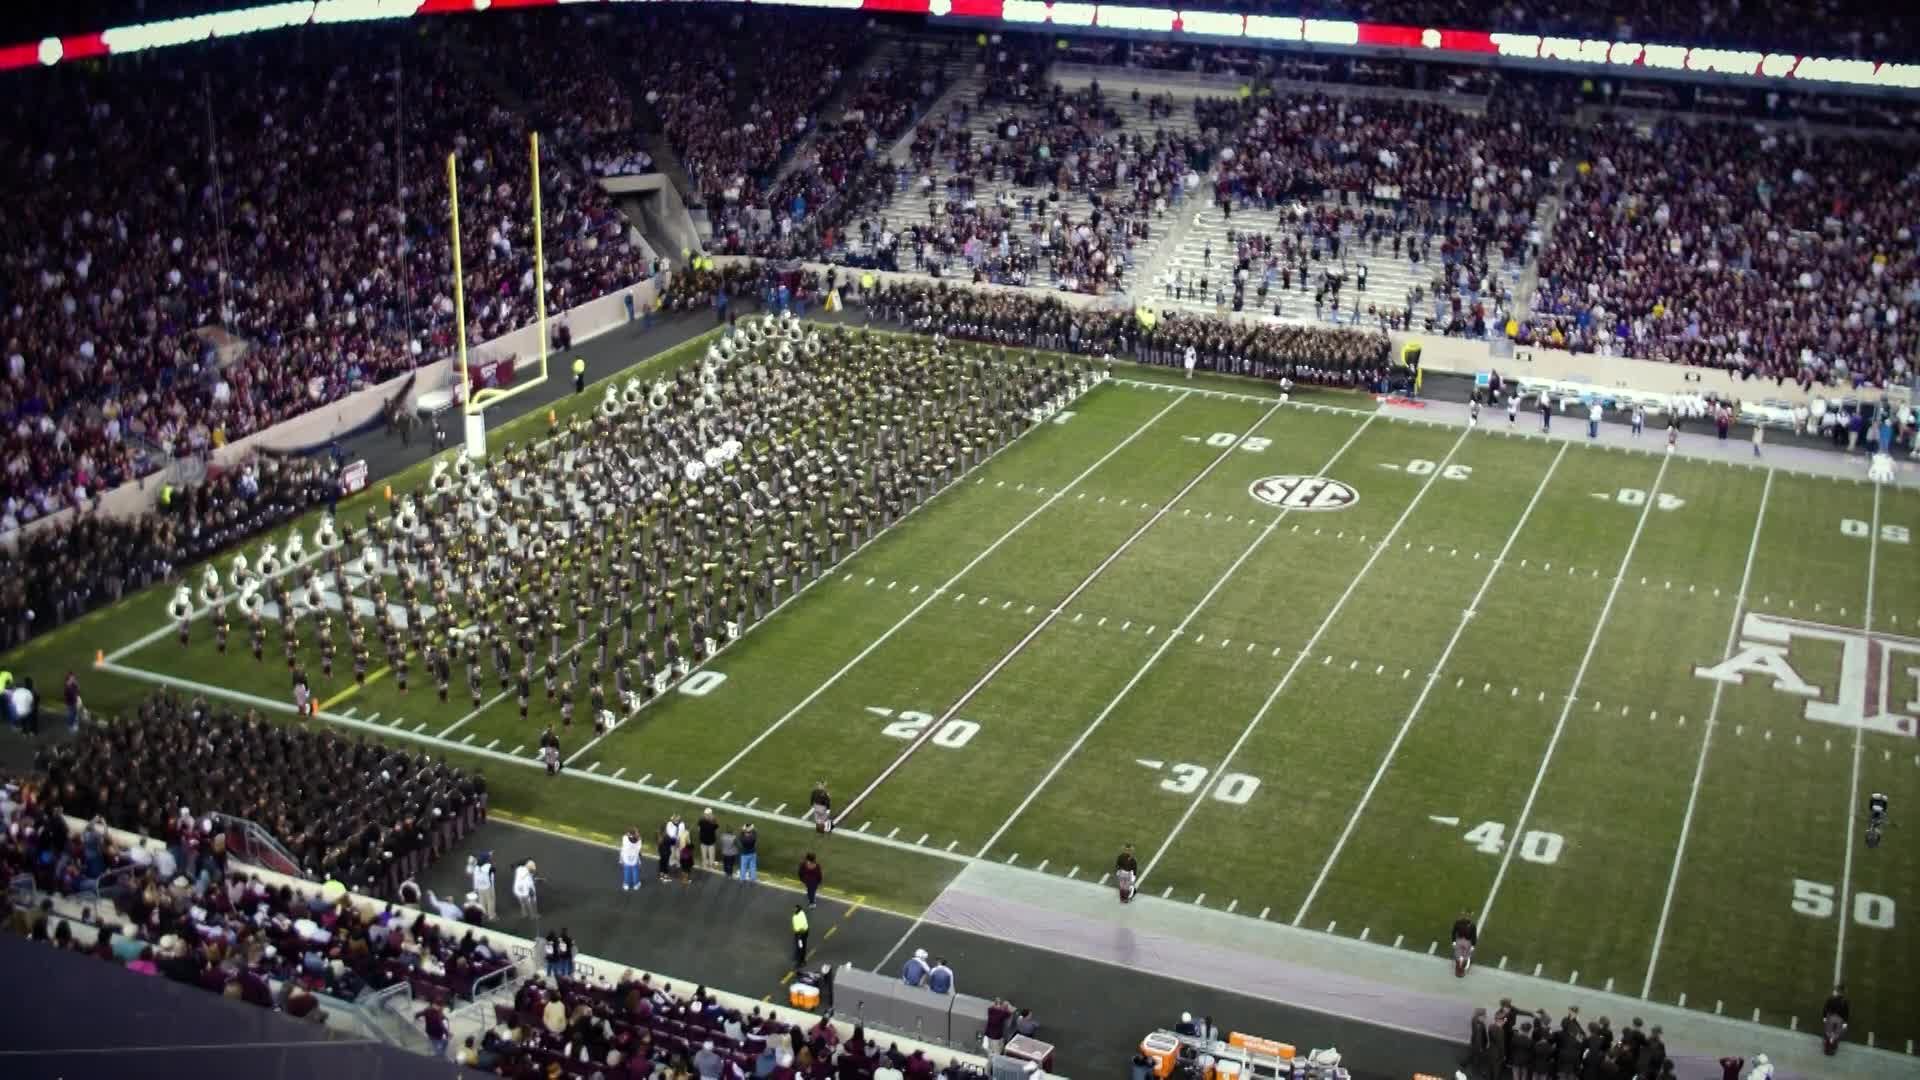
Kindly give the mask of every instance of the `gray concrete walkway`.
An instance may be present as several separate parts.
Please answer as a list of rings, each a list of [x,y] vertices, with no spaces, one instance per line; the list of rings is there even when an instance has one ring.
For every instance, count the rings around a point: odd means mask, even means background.
[[[1824,1057],[1815,1036],[1478,965],[1465,979],[1455,979],[1446,950],[1429,956],[1424,942],[1408,949],[1366,942],[1150,896],[1122,906],[1111,888],[977,862],[963,870],[923,916],[926,925],[952,927],[1022,945],[1416,1034],[1458,1038],[1475,1007],[1493,1007],[1503,996],[1526,1008],[1544,1007],[1558,1016],[1574,1005],[1587,1017],[1610,1016],[1618,1027],[1633,1016],[1662,1027],[1682,1077],[1710,1077],[1720,1055],[1768,1053],[1786,1076],[1910,1079],[1920,1074],[1920,1062],[1901,1054],[1849,1045],[1835,1058]]]

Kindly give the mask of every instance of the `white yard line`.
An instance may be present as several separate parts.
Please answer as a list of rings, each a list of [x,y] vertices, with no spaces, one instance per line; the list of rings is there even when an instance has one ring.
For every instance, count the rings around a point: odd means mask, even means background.
[[[1690,833],[1690,827],[1708,758],[1715,723],[1726,683],[1715,680],[1701,748],[1684,813],[1673,862],[1665,892],[1641,994],[1643,1000],[1650,995]],[[1745,612],[1744,598],[1750,583],[1773,479],[1770,473],[1765,483],[1724,649],[1721,655],[1731,655],[1738,638]]]
[[[1214,786],[1219,776],[1227,770],[1324,635],[1337,619],[1344,606],[1382,554],[1390,549],[1392,541],[1475,429],[1463,426],[1456,439],[1393,524],[1375,545],[1365,562],[1352,578],[1307,642],[1295,656],[1286,671],[1200,789],[1139,875],[1136,886],[1143,882],[1170,848]]]
[[[1291,507],[1280,510],[1216,581],[1112,699],[1107,703],[983,845],[977,854],[984,856],[1039,796],[1055,777],[1079,751],[1085,743],[1183,634],[1187,628],[1248,559],[1272,534],[1291,511]],[[1319,471],[1321,475],[1329,473],[1337,462],[1368,428],[1375,417],[1370,416],[1359,425]]]
[[[1839,927],[1833,969],[1833,982],[1837,987],[1842,981],[1847,926],[1851,920],[1850,892],[1856,822],[1859,810],[1858,795],[1864,747],[1865,725],[1861,723],[1857,726],[1851,770],[1849,797],[1843,814],[1845,841],[1842,880],[1836,921]],[[1881,485],[1875,484],[1869,549],[1868,576],[1862,626],[1870,642],[1872,638],[1875,576],[1877,572],[1877,553],[1881,516]]]
[[[1444,648],[1336,842],[1292,920],[1292,925],[1300,925],[1366,810],[1375,792],[1393,763],[1398,751],[1472,620],[1486,594],[1497,577],[1502,564],[1522,532],[1566,453],[1566,445],[1562,445],[1490,567],[1486,576],[1464,611],[1451,637]]]
[[[1516,840],[1506,845],[1488,895],[1477,915],[1479,928],[1484,931],[1514,853],[1520,846],[1517,838],[1523,835],[1559,742],[1576,702],[1580,687],[1603,634],[1611,609],[1623,583],[1634,552],[1655,507],[1660,485],[1673,458],[1668,454],[1662,458],[1662,463],[1648,491],[1629,543],[1617,569],[1586,649],[1578,666],[1560,716],[1552,733],[1526,799],[1510,834]]]
[[[1056,491],[974,557],[955,574],[864,648],[819,686],[760,733],[723,765],[693,789],[691,794],[697,795],[743,760],[766,740],[838,682],[842,678],[927,608],[942,599],[948,590],[1034,520],[1066,496],[1069,491],[1132,443],[1188,397],[1190,392],[1183,392],[1170,403],[1151,417],[1065,485]],[[940,724],[933,724],[928,730],[939,730]]]
[[[1244,432],[1224,449],[1177,493],[1157,510],[1099,564],[965,692],[911,742],[861,791],[835,817],[837,824],[876,790],[922,746],[969,702],[1135,543],[1220,465],[1234,455],[1242,441],[1260,429],[1281,407],[1277,401]]]

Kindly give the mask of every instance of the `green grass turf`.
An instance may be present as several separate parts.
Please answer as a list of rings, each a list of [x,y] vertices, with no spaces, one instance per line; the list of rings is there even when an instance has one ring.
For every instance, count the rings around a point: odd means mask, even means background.
[[[590,747],[570,739],[576,776],[550,781],[526,763],[547,709],[537,690],[530,722],[506,700],[468,719],[462,678],[450,707],[381,679],[334,706],[428,738],[447,731],[451,756],[486,769],[502,806],[546,824],[601,835],[714,801],[726,816],[761,818],[771,867],[822,847],[831,882],[874,903],[918,911],[968,856],[1097,879],[1123,842],[1138,846],[1147,892],[1426,953],[1461,908],[1482,914],[1482,962],[1744,1017],[1811,1025],[1838,958],[1856,1005],[1855,1033],[1896,1048],[1920,1034],[1910,970],[1920,945],[1903,912],[1920,875],[1897,828],[1878,852],[1856,842],[1866,792],[1887,791],[1899,817],[1920,795],[1920,761],[1913,738],[1812,721],[1763,675],[1722,687],[1694,673],[1723,659],[1738,614],[1758,612],[1896,635],[1920,633],[1920,567],[1911,554],[1920,496],[1835,480],[1515,437],[1499,416],[1476,432],[1420,423],[1354,395],[1304,392],[1280,409],[1270,387],[1120,365],[1126,383],[1097,389],[874,543],[710,664],[699,694],[674,691]],[[13,665],[51,673],[164,624],[154,593],[34,643]],[[126,659],[129,665],[283,700],[283,669],[212,656],[202,637],[185,653],[167,636]],[[1255,480],[1285,474],[1333,476],[1361,496],[1340,512],[1282,512],[1248,495]],[[1785,654],[1824,702],[1839,692],[1841,645],[1802,637]],[[1895,712],[1920,712],[1920,661],[1897,652],[1873,663]],[[851,810],[840,834],[822,840],[793,822],[819,779]],[[140,685],[96,689],[94,703],[137,698]]]

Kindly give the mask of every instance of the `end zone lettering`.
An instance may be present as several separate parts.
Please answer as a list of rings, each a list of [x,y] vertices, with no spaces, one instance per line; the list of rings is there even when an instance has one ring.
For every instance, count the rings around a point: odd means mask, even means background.
[[[1258,501],[1287,510],[1314,511],[1343,510],[1355,504],[1359,497],[1357,491],[1343,482],[1320,476],[1271,476],[1255,481],[1249,488],[1249,493]]]
[[[1920,639],[1815,623],[1750,611],[1744,616],[1736,652],[1716,665],[1693,667],[1695,677],[1738,685],[1750,675],[1768,681],[1775,691],[1806,699],[1803,715],[1808,720],[1910,737],[1920,733]],[[1789,658],[1795,639],[1836,643],[1842,648],[1839,671],[1813,671],[1813,675],[1834,677],[1824,686],[1809,682]]]

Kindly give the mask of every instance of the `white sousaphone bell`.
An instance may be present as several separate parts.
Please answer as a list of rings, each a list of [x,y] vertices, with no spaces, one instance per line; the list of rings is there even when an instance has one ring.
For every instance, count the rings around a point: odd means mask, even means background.
[[[219,572],[209,563],[203,570],[202,583],[198,594],[198,598],[204,606],[213,607],[218,603],[221,595]]]
[[[648,392],[648,405],[651,410],[657,412],[666,409],[670,402],[670,392],[665,380],[656,380],[651,386]]]
[[[256,568],[258,573],[261,577],[271,578],[279,573],[284,567],[279,554],[278,546],[272,542],[268,542],[262,547]]]
[[[330,515],[321,518],[320,522],[314,531],[314,545],[324,551],[333,551],[341,547],[344,542],[337,530],[334,518]]]
[[[412,537],[418,530],[420,522],[413,498],[410,494],[402,497],[399,508],[394,516],[394,526],[401,536]]]
[[[452,465],[445,459],[436,460],[428,481],[428,488],[431,493],[440,496],[450,495],[455,488],[455,476]]]
[[[264,599],[260,594],[260,578],[249,578],[240,585],[237,603],[242,613],[248,616],[252,616],[258,613],[264,605]]]
[[[283,555],[289,569],[301,562],[305,555],[305,542],[303,536],[295,530],[290,532]]]
[[[605,389],[605,394],[599,406],[599,414],[606,419],[616,419],[624,413],[625,406],[621,398],[619,389],[615,385],[609,384]]]
[[[170,617],[176,621],[183,622],[191,617],[193,609],[191,593],[188,587],[180,584],[176,589],[175,593],[168,605],[167,610]]]

